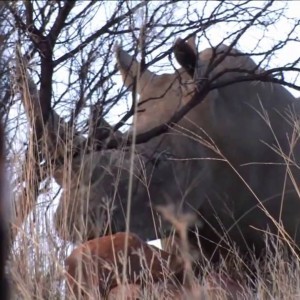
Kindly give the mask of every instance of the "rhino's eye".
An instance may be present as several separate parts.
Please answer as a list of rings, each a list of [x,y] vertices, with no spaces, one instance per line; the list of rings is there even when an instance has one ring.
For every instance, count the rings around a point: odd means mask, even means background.
[[[158,152],[153,155],[152,161],[154,162],[155,166],[157,166],[164,162],[171,160],[175,158],[175,156],[171,151],[167,150],[159,152]]]

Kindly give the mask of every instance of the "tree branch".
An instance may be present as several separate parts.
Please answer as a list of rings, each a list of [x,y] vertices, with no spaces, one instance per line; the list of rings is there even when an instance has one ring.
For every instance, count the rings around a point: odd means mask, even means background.
[[[65,4],[61,10],[60,10],[58,15],[47,37],[49,40],[52,47],[53,48],[58,37],[65,24],[65,21],[69,15],[70,12],[74,6],[76,2],[77,1],[69,0],[64,2],[66,3]]]
[[[92,41],[96,39],[102,35],[102,34],[106,33],[108,29],[114,25],[119,23],[132,14],[137,10],[142,7],[148,2],[144,1],[143,1],[137,5],[131,10],[127,12],[121,16],[116,18],[112,17],[107,23],[93,34],[89,36],[86,40],[69,52],[63,55],[59,58],[54,61],[54,67],[55,67],[63,62],[68,59],[72,57],[77,53],[83,49]]]

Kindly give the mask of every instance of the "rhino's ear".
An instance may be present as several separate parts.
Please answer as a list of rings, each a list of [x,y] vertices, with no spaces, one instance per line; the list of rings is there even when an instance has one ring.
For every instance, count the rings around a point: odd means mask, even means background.
[[[189,46],[194,52],[195,55],[199,54],[198,53],[198,51],[196,43],[196,36],[194,35],[189,38],[188,39],[186,42]]]
[[[117,44],[116,44],[114,49],[117,61],[117,65],[122,75],[123,81],[125,86],[131,89],[133,88],[133,84],[135,79],[139,74],[140,63],[133,57],[123,50],[122,47]],[[140,76],[137,86],[138,88],[138,92],[140,92],[143,88],[151,79],[154,75],[152,72],[147,69],[143,71],[143,72]]]
[[[175,43],[174,48],[174,53],[175,57],[178,62],[186,71],[192,78],[194,75],[195,70],[197,62],[197,56],[196,47],[194,39],[192,40],[188,40],[187,42],[179,38]]]

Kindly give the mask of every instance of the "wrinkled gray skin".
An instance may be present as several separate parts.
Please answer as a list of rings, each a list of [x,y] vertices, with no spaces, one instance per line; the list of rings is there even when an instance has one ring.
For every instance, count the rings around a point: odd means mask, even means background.
[[[264,236],[262,231],[268,230],[277,234],[276,220],[282,223],[286,232],[296,244],[300,245],[300,200],[296,189],[300,176],[298,168],[299,153],[298,132],[294,130],[295,116],[299,117],[299,106],[295,98],[283,87],[277,84],[258,82],[238,83],[211,91],[202,103],[193,108],[172,130],[136,147],[130,225],[130,230],[145,240],[158,238],[161,233],[156,211],[152,210],[156,205],[171,204],[179,211],[186,211],[195,213],[199,221],[200,240],[204,251],[215,259],[223,250],[215,252],[215,245],[219,243],[226,248],[233,245],[238,246],[243,255],[253,248],[258,256],[264,248]],[[103,207],[103,201],[115,207],[110,216],[113,231],[123,231],[125,227],[125,215],[127,200],[129,173],[129,151],[119,150],[112,150],[77,158],[85,172],[80,178],[79,190],[74,187],[79,185],[73,178],[69,196],[66,188],[56,214],[57,229],[61,236],[73,241],[95,237],[103,233],[103,225],[107,220],[107,215]],[[140,111],[137,118],[137,133],[144,132],[168,120],[170,116],[191,98],[195,87],[191,77],[182,69],[172,74],[157,75],[147,70],[142,75],[136,88],[140,96]],[[116,52],[119,69],[127,86],[131,86],[133,78],[137,75],[138,63],[118,46]],[[249,70],[256,66],[249,57],[240,55],[238,51],[232,49],[233,56],[226,57],[213,71],[211,76],[228,68],[243,68]],[[211,48],[199,53],[198,81],[212,56]],[[67,209],[67,213],[62,210],[64,203],[68,203],[68,199],[76,207],[74,216],[74,210]],[[217,79],[221,81],[241,75],[230,72]],[[84,219],[79,217],[79,202],[84,206]],[[171,229],[169,222],[163,221],[162,226],[165,231]],[[88,233],[82,232],[82,219],[87,225]],[[62,221],[66,224],[67,231],[61,229]],[[190,48],[197,49],[190,40]],[[72,170],[76,170],[76,158]],[[219,50],[228,48],[223,45]],[[116,184],[117,176],[121,179]]]

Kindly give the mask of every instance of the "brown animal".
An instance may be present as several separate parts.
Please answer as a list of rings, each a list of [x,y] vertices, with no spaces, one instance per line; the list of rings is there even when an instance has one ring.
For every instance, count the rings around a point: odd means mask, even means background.
[[[99,289],[100,295],[104,296],[108,294],[111,289],[124,282],[122,278],[123,268],[126,260],[126,284],[153,283],[167,281],[175,283],[182,279],[183,273],[183,264],[173,255],[148,245],[133,234],[128,234],[128,245],[127,260],[124,256],[124,252],[126,233],[118,233],[116,234],[107,236],[89,241],[76,248],[66,260],[66,266],[68,273],[68,280],[70,289],[76,296],[88,294],[94,289]]]
[[[265,248],[265,231],[296,244],[300,245],[300,232],[298,228],[300,205],[297,187],[300,175],[298,167],[299,149],[297,124],[299,113],[299,103],[282,85],[256,81],[246,81],[248,74],[260,74],[260,70],[251,58],[236,50],[223,45],[197,53],[195,44],[179,41],[175,49],[176,57],[183,67],[172,74],[158,75],[146,69],[137,81],[137,91],[140,95],[136,127],[139,134],[168,121],[170,117],[191,100],[201,83],[208,83],[210,90],[203,99],[178,122],[173,129],[137,146],[131,175],[130,166],[130,153],[127,148],[108,150],[86,154],[79,151],[68,161],[56,165],[55,179],[64,189],[55,217],[55,222],[58,233],[62,238],[74,241],[91,239],[107,232],[107,224],[111,232],[125,231],[127,217],[126,213],[129,177],[133,176],[129,230],[145,240],[159,237],[172,228],[172,224],[161,218],[155,208],[159,205],[172,205],[175,214],[185,212],[193,213],[197,218],[195,224],[202,248],[209,258],[217,262],[221,255],[226,255],[236,246],[243,256],[260,255]],[[130,87],[138,74],[139,63],[121,48],[117,46],[116,51],[118,65],[126,86]],[[48,131],[57,134],[56,128],[60,128],[59,135],[64,137],[63,123],[54,112],[47,124]],[[64,144],[54,146],[57,155],[63,158]],[[79,145],[85,138],[75,136],[74,143]],[[195,235],[190,232],[191,241],[195,240]],[[49,139],[48,145],[54,142]]]
[[[126,295],[125,299],[140,299],[158,297],[161,299],[205,299],[209,298],[236,299],[249,299],[244,297],[245,293],[242,286],[225,275],[216,274],[212,273],[205,276],[201,285],[195,282],[191,285],[184,281],[184,265],[182,260],[178,257],[149,245],[139,239],[135,234],[128,234],[128,244],[126,276],[126,280],[123,282],[124,252],[126,233],[117,233],[85,242],[76,248],[65,261],[69,292],[69,296],[73,296],[84,299],[107,297],[107,299],[121,299],[122,295]]]

